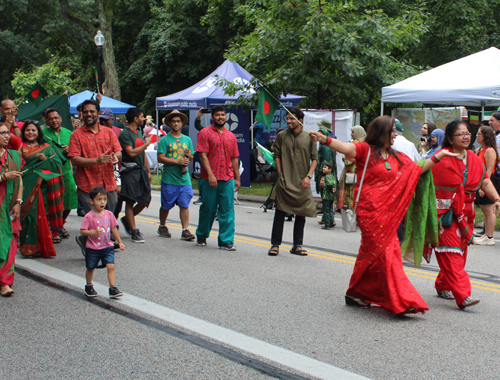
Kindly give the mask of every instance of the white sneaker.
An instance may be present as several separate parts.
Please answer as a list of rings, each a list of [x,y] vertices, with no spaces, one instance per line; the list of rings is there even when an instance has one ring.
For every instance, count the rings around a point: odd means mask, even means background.
[[[496,243],[494,237],[490,238],[485,235],[480,239],[476,240],[474,240],[474,243],[477,245],[490,246],[494,246]]]
[[[474,243],[478,243],[477,242],[485,240],[487,237],[487,235],[485,234],[481,235],[479,237],[475,237],[474,239]]]

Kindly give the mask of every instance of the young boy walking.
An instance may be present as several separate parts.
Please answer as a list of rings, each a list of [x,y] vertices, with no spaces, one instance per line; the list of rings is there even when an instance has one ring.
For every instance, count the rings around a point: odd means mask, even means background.
[[[336,225],[334,217],[333,205],[337,197],[336,193],[337,185],[337,180],[334,174],[333,175],[334,167],[332,163],[326,162],[323,166],[322,170],[324,177],[324,184],[321,195],[322,195],[323,215],[324,220],[325,224],[321,229],[328,230]]]
[[[117,228],[118,224],[112,212],[104,209],[107,203],[107,192],[105,188],[101,187],[93,187],[89,194],[90,202],[93,206],[92,210],[86,214],[82,222],[80,232],[82,236],[88,236],[85,249],[86,273],[86,280],[85,293],[87,297],[96,297],[98,293],[94,289],[92,282],[94,271],[100,261],[105,265],[108,271],[109,289],[109,294],[110,298],[117,298],[123,295],[115,285],[114,245],[111,239],[111,232],[119,245],[120,250],[126,249],[120,238]]]

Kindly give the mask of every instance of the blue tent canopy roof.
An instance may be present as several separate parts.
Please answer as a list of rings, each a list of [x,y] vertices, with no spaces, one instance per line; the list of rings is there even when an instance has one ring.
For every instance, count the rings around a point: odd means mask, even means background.
[[[129,108],[133,108],[134,106],[114,99],[103,95],[100,105],[100,109],[108,108],[112,110],[116,114],[125,114]],[[96,93],[88,90],[82,92],[69,97],[70,111],[73,115],[77,113],[76,107],[80,104],[89,99],[96,97]]]
[[[229,101],[235,101],[242,94],[238,93],[234,96],[225,95],[223,88],[214,84],[219,79],[225,79],[234,83],[249,83],[254,77],[240,66],[238,63],[227,60],[207,77],[194,85],[186,89],[170,95],[156,98],[156,110],[185,109],[198,109],[202,107],[210,107],[219,104],[225,104]],[[285,98],[283,95],[279,100],[287,106],[291,106],[297,104],[302,100],[302,96],[289,94]]]

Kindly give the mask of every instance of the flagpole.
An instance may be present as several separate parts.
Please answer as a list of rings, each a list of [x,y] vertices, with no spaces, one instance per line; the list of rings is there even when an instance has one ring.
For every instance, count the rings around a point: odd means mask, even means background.
[[[261,85],[265,91],[267,91],[269,95],[283,107],[286,111],[287,112],[308,132],[311,132],[305,126],[302,122],[300,122],[298,118],[285,107],[273,94],[269,92],[261,82]]]

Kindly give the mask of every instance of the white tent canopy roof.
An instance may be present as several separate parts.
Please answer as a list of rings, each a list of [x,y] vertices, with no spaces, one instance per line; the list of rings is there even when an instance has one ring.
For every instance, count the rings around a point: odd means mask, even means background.
[[[494,47],[485,50],[437,67],[428,71],[409,78],[393,85],[382,88],[382,102],[407,103],[417,103],[472,106],[500,106],[500,50]]]

